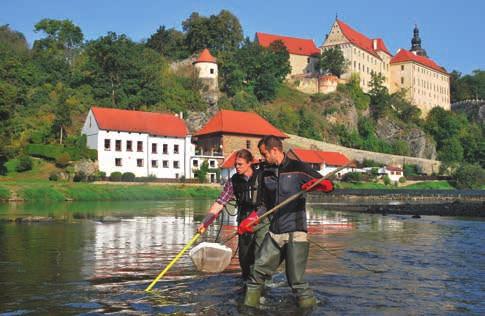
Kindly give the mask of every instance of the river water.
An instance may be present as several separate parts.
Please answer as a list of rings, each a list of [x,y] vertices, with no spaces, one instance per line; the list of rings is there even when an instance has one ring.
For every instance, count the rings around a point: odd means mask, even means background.
[[[116,315],[165,314],[188,315],[304,315],[381,315],[394,314],[401,315],[485,314],[485,221],[472,218],[389,216],[327,211],[320,205],[308,205],[310,237],[312,241],[306,275],[320,303],[312,312],[298,310],[281,269],[266,289],[265,300],[260,312],[248,311],[241,307],[243,295],[237,259],[221,274],[204,274],[196,271],[188,255],[183,256],[148,295],[143,291],[146,287],[193,236],[211,201],[199,200],[174,200],[159,202],[105,202],[41,204],[0,204],[0,315],[54,315],[75,314],[90,315],[107,314]],[[222,227],[217,223],[203,239],[213,241],[221,227],[222,239],[234,231],[230,217]],[[52,222],[11,222],[7,220],[29,216],[52,217]],[[235,249],[237,240],[231,240],[228,245]]]

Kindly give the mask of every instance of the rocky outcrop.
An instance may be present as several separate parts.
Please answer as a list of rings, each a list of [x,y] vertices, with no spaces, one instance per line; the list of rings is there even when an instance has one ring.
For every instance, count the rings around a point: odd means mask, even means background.
[[[485,100],[464,100],[466,101],[461,101],[451,104],[451,108],[453,112],[462,112],[466,114],[469,120],[475,122],[479,124],[485,124]]]
[[[81,160],[74,163],[74,172],[77,173],[83,173],[87,176],[94,174],[98,169],[98,162],[96,161],[94,162],[90,160]]]
[[[189,111],[185,120],[186,123],[190,133],[192,134],[202,128],[209,120],[211,118],[219,111],[217,104],[208,107],[206,111],[204,112],[197,112]]]
[[[415,157],[423,158],[432,160],[436,159],[436,146],[433,140],[430,136],[426,135],[424,131],[417,127],[409,127],[396,121],[384,118],[377,121],[376,129],[376,133],[379,138],[384,139],[391,142],[399,140],[405,142],[409,145],[410,151],[409,155]]]

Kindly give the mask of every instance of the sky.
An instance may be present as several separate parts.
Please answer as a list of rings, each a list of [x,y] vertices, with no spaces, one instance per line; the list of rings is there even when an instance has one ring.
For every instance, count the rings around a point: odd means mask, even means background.
[[[382,1],[344,1],[314,1],[300,0],[296,1],[250,0],[203,1],[187,0],[180,1],[144,0],[133,1],[125,0],[77,0],[0,0],[0,25],[9,24],[12,29],[22,32],[30,43],[42,37],[41,33],[34,33],[34,25],[43,18],[60,19],[69,19],[79,26],[87,40],[95,39],[111,31],[128,35],[131,39],[138,41],[149,38],[161,25],[181,30],[181,23],[194,11],[206,16],[217,14],[223,9],[229,10],[238,17],[245,35],[253,39],[255,32],[260,31],[274,34],[314,39],[317,46],[321,45],[336,16],[360,32],[371,38],[382,37],[389,49],[394,55],[398,48],[410,49],[414,25],[418,24],[423,47],[431,58],[449,71],[457,70],[466,75],[477,69],[485,70],[485,0],[439,1],[432,0]]]

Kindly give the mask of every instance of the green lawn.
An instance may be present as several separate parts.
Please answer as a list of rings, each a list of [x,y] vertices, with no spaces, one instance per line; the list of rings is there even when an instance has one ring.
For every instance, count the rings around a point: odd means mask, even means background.
[[[427,182],[423,182],[417,183],[402,187],[404,189],[437,189],[452,190],[456,189],[447,181],[425,181]]]
[[[3,186],[0,186],[0,200],[7,200],[10,196],[10,190]]]
[[[418,189],[416,190],[423,189],[442,189],[451,190],[456,189],[446,181],[427,181],[408,185],[402,185],[398,187],[394,185],[385,185],[381,183],[367,182],[350,183],[346,182],[336,182],[336,188],[343,189]]]

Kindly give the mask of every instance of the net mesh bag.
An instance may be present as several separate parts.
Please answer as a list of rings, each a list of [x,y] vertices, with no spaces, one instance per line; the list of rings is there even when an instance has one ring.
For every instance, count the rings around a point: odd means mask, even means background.
[[[221,272],[230,264],[232,255],[232,249],[224,245],[216,243],[202,242],[195,247],[190,250],[189,254],[194,264],[199,271],[211,273],[216,273]]]

